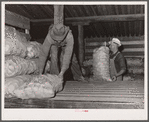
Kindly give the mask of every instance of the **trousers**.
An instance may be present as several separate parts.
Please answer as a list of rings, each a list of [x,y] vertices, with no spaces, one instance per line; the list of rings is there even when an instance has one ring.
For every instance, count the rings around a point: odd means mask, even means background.
[[[63,57],[65,52],[65,48],[63,46],[61,51],[60,54],[60,64],[59,66],[61,67],[58,67],[58,59],[59,61],[58,52],[58,47],[56,46],[52,46],[51,49],[51,63],[50,70],[50,74],[54,74],[58,75],[60,72],[60,70],[63,64]],[[77,60],[75,53],[73,52],[72,54],[71,63],[69,64],[73,77],[74,81],[75,80],[81,79],[80,78],[82,75],[81,68],[78,61]]]

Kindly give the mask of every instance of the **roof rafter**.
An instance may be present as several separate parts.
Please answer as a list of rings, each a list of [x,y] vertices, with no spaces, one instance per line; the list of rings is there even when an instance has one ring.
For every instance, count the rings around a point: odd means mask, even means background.
[[[120,21],[133,21],[140,20],[144,20],[144,14],[129,14],[127,15],[112,15],[100,16],[96,16],[82,17],[66,18],[65,19],[65,23],[67,24],[71,24],[83,22],[99,22],[97,21],[105,22]],[[47,22],[47,24],[52,23],[53,23],[53,19],[31,19],[31,22],[36,25],[37,23],[37,26],[40,22],[40,24],[44,23],[44,26]]]

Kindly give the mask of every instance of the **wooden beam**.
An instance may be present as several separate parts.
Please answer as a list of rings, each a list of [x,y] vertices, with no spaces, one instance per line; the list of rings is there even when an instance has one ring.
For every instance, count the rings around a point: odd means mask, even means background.
[[[144,44],[139,44],[133,45],[125,44],[127,45],[121,45],[123,46],[119,48],[123,49],[122,48],[124,49],[129,48],[144,48],[145,47]],[[94,49],[96,47],[94,46],[86,46],[85,50],[86,49]],[[97,46],[98,47],[105,45],[106,44],[102,43]]]
[[[144,52],[145,49],[143,48],[124,48],[126,49],[122,50],[122,52],[135,52],[133,53],[137,52],[135,53],[140,52]],[[93,53],[94,48],[92,49],[87,49],[86,48],[85,53]],[[95,48],[96,48],[96,47],[95,46]]]
[[[144,20],[144,14],[130,14],[126,15],[114,15],[98,16],[94,16],[82,17],[66,18],[65,21],[66,25],[67,24],[82,22],[95,22],[100,21],[107,22],[111,21],[109,22],[114,21],[133,21],[140,20]],[[34,24],[32,25],[45,24],[43,25],[47,24],[52,23],[55,21],[52,19],[33,19],[30,21]]]
[[[130,58],[136,57],[139,58],[144,58],[144,54],[139,54],[141,55],[134,54],[136,55],[124,55],[125,58],[131,57]],[[93,55],[86,55],[85,58],[85,60],[93,59]]]
[[[78,25],[78,39],[79,53],[79,62],[81,66],[83,65],[84,57],[84,46],[83,33],[83,25]]]
[[[27,18],[20,15],[14,13],[7,10],[5,10],[5,23],[9,25],[10,25],[24,29],[28,29],[29,31],[30,27],[30,19]]]
[[[119,38],[118,39],[123,42],[124,40],[124,42],[127,41],[144,41],[145,40],[144,35],[142,36],[128,36],[130,37],[124,36],[116,36],[115,38]],[[94,37],[90,38],[85,38],[86,42],[100,42],[109,41],[113,38],[114,38],[115,37],[109,37],[105,38],[106,37],[102,37],[94,38],[96,37],[92,38]],[[108,40],[106,39],[108,38]]]
[[[138,45],[136,44],[140,45],[144,45],[144,40],[137,41],[131,40],[133,41],[121,41],[122,45]],[[89,41],[91,42],[87,42],[86,45],[87,46],[99,46],[103,45],[104,42],[100,42],[100,41],[95,42]]]
[[[91,23],[87,22],[76,22],[78,23],[75,22],[71,24],[74,26],[83,25],[89,25]]]
[[[121,53],[125,56],[132,56],[132,57],[136,56],[140,56],[140,57],[144,56],[144,51],[140,52],[123,52]],[[88,56],[92,57],[93,55],[93,53],[87,53],[86,52],[85,57],[87,56],[88,58]]]

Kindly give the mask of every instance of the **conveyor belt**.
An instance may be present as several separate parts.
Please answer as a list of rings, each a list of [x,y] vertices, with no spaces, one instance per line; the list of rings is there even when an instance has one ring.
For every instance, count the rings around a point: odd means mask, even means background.
[[[37,107],[56,108],[130,108],[144,108],[144,85],[143,81],[118,81],[113,83],[107,82],[100,82],[102,83],[97,82],[87,83],[83,83],[75,81],[70,81],[66,82],[65,86],[62,92],[59,93],[53,98],[43,100],[36,99],[19,101],[22,103],[21,107]],[[6,108],[7,107],[11,107],[11,106],[7,104]],[[8,99],[7,102],[8,103]]]

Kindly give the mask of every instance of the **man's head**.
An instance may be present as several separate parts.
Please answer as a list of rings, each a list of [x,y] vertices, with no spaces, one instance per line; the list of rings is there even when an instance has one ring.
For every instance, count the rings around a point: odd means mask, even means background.
[[[62,24],[55,24],[57,25],[52,25],[51,29],[50,30],[50,34],[52,39],[58,41],[63,41],[67,34],[69,30],[69,27],[67,27]]]
[[[119,39],[115,38],[114,38],[109,42],[110,46],[109,47],[112,52],[114,52],[118,50],[118,47],[122,46],[121,45],[121,43]]]

